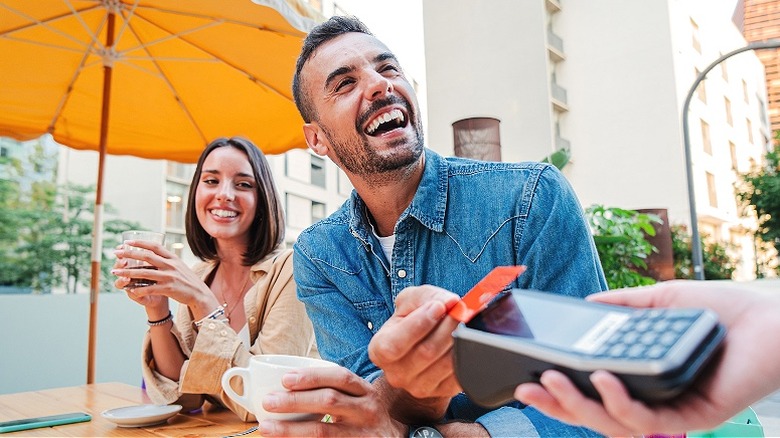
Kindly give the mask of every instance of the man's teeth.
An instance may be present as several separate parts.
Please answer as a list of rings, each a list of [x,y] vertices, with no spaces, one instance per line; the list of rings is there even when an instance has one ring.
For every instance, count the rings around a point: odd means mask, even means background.
[[[230,217],[234,217],[238,215],[235,211],[231,211],[218,209],[214,209],[210,211],[216,216],[225,218]]]
[[[396,109],[389,112],[379,116],[368,126],[367,131],[369,134],[373,134],[376,130],[382,123],[386,123],[394,119],[396,120],[399,125],[404,122],[404,118],[403,114],[400,110]]]

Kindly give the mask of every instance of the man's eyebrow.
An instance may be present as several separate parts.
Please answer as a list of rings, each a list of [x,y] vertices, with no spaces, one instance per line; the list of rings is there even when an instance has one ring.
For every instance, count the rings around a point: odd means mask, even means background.
[[[374,58],[374,62],[376,63],[388,60],[391,60],[397,63],[398,63],[398,61],[396,57],[393,53],[389,52],[384,52],[379,54]]]
[[[330,83],[337,77],[344,74],[348,73],[354,70],[354,67],[350,67],[345,66],[338,68],[329,74],[326,79],[325,84],[325,88],[328,88]]]
[[[355,70],[354,67],[347,66],[343,66],[336,69],[327,76],[325,83],[325,88],[328,88],[331,82],[337,77]],[[375,63],[379,63],[384,61],[391,60],[398,63],[396,56],[390,52],[383,52],[374,57],[373,62]]]

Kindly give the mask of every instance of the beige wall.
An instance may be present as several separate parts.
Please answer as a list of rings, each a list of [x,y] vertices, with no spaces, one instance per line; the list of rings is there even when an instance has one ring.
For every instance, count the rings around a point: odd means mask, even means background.
[[[430,146],[448,155],[452,154],[452,122],[464,117],[487,116],[501,119],[502,156],[505,161],[539,160],[553,150],[556,118],[562,137],[571,143],[572,161],[564,170],[585,207],[595,203],[626,208],[667,208],[671,223],[689,223],[690,217],[680,110],[698,68],[700,72],[721,55],[746,44],[727,13],[711,19],[704,13],[714,8],[712,2],[692,0],[625,1],[621,0],[559,1],[531,1],[493,0],[489,9],[479,2],[423,0],[426,48]],[[755,54],[748,51],[728,61],[729,81],[723,80],[720,68],[711,71],[706,82],[708,103],[693,99],[689,117],[694,182],[699,220],[707,223],[717,237],[742,243],[741,258],[752,260],[752,250],[738,234],[732,239],[731,230],[752,226],[738,216],[732,188],[737,176],[732,170],[729,140],[737,145],[739,169],[744,172],[750,159],[758,159],[763,149],[762,135],[769,132],[760,108],[767,102],[762,67]],[[568,110],[556,115],[551,109],[550,88],[554,71],[557,83],[566,89]],[[548,22],[563,42],[565,60],[553,63],[546,51]],[[703,152],[700,118],[708,122],[711,129],[713,154]],[[706,172],[713,173],[719,206],[709,206]],[[725,123],[724,95],[732,102],[733,127]],[[697,22],[701,53],[693,48],[691,16]],[[747,263],[737,277],[749,278],[752,274]],[[753,141],[748,140],[746,119],[752,121]],[[743,99],[743,78],[748,88],[748,102]]]
[[[446,155],[453,155],[452,123],[464,118],[475,117],[493,117],[501,120],[502,157],[505,161],[539,160],[553,150],[552,111],[549,101],[548,67],[545,45],[546,31],[544,1],[491,0],[489,8],[482,2],[458,0],[452,1],[425,0],[423,4],[428,101],[428,146]]]

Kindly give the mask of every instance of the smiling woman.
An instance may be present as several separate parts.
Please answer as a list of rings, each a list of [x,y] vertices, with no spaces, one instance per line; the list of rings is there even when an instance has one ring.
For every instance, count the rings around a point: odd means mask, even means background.
[[[284,218],[267,160],[260,150],[248,140],[235,137],[217,139],[209,144],[200,156],[190,189],[186,214],[187,239],[194,254],[203,261],[191,269],[162,245],[129,240],[124,243],[151,251],[142,255],[121,248],[116,251],[117,261],[112,272],[118,277],[114,286],[126,290],[129,297],[145,307],[150,328],[144,342],[143,373],[150,397],[157,404],[179,403],[187,410],[199,407],[207,400],[226,406],[246,421],[253,419],[252,415],[222,392],[220,378],[227,368],[247,365],[251,356],[259,354],[279,354],[317,356],[312,329],[303,306],[297,299],[292,273],[291,251],[283,248]],[[128,261],[140,257],[154,267],[150,269],[126,269]],[[138,288],[129,287],[131,280],[138,277],[152,279],[156,284]],[[169,307],[169,298],[181,304],[175,322]]]

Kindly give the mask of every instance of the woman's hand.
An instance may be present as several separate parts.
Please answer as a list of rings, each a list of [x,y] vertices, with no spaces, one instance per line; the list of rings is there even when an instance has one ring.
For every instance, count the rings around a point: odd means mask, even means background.
[[[172,299],[189,307],[196,319],[203,317],[220,305],[210,289],[182,260],[159,244],[145,241],[128,241],[114,252],[117,257],[112,273],[118,277],[114,284],[118,288],[125,289],[131,299],[147,307],[147,314],[152,308],[158,311],[167,306],[167,298]],[[147,262],[153,268],[128,269],[127,264],[130,259]],[[149,286],[131,288],[127,287],[133,279],[145,279],[156,282]],[[149,251],[126,250],[126,245],[144,249]]]

